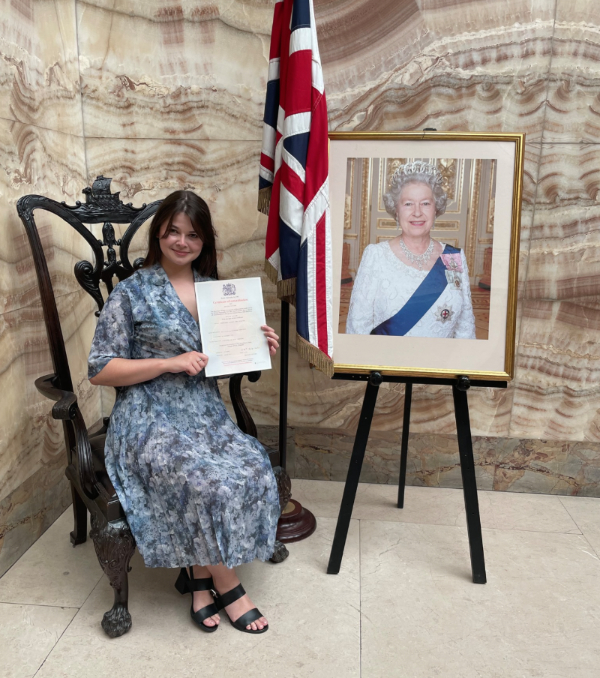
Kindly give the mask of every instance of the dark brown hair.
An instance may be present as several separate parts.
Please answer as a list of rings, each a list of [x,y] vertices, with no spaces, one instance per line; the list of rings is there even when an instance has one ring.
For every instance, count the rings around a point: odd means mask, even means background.
[[[217,278],[216,266],[217,262],[215,241],[216,237],[208,205],[203,199],[191,191],[180,190],[172,193],[165,198],[155,214],[150,226],[148,237],[148,252],[143,265],[146,268],[160,262],[162,254],[159,242],[159,233],[163,224],[167,223],[167,228],[163,237],[167,235],[176,214],[182,213],[188,216],[196,233],[202,241],[203,245],[200,255],[192,262],[192,266],[200,275]]]

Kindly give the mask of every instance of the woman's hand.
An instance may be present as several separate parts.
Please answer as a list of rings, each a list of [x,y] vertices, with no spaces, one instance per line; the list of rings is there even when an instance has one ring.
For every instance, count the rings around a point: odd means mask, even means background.
[[[205,368],[208,362],[208,356],[202,353],[192,351],[167,359],[167,371],[173,373],[178,373],[185,372],[191,376],[195,376]]]
[[[279,345],[278,341],[279,337],[272,328],[266,325],[261,326],[261,327],[267,339],[269,346],[269,353],[273,356],[276,352]]]

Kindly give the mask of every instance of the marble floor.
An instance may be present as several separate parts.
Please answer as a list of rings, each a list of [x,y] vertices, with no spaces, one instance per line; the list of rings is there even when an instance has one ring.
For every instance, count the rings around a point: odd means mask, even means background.
[[[316,678],[440,677],[447,678],[578,678],[599,676],[600,656],[600,499],[507,493],[479,492],[488,580],[487,586],[472,585],[461,490],[407,487],[405,510],[394,508],[395,487],[378,485],[360,485],[341,571],[336,577],[325,574],[342,488],[342,483],[294,480],[294,496],[318,516],[318,531],[309,539],[290,546],[290,558],[281,565],[254,563],[240,568],[242,581],[270,622],[270,632],[257,637],[239,633],[226,623],[215,635],[201,634],[188,618],[189,598],[179,596],[173,587],[176,571],[146,569],[136,554],[130,578],[130,605],[134,628],[124,637],[110,641],[103,633],[98,622],[112,603],[111,587],[101,573],[90,541],[74,549],[70,546],[71,512],[67,511],[0,580],[0,674],[5,678],[109,677],[136,678],[198,676]]]

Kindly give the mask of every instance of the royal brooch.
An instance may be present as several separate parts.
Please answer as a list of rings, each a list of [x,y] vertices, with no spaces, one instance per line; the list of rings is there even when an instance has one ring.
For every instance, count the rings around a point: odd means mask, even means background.
[[[438,307],[436,314],[436,319],[441,322],[444,323],[450,320],[454,314],[454,310],[453,312],[452,309],[444,307]]]

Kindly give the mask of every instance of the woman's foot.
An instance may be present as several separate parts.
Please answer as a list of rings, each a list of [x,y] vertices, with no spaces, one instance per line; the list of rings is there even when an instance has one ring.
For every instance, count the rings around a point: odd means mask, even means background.
[[[232,621],[236,621],[241,616],[255,607],[247,594],[224,608],[226,612]],[[263,616],[245,627],[247,628],[245,629],[257,631],[262,629],[268,625],[267,619]],[[221,593],[225,593],[235,587],[237,583],[225,591],[218,591]]]
[[[215,602],[212,593],[208,591],[193,591],[193,610],[196,612],[206,606]],[[211,574],[206,567],[194,565],[193,568],[194,579],[199,579],[210,578]],[[216,614],[205,619],[202,623],[208,627],[213,627],[219,624],[220,620],[220,616]]]
[[[230,591],[240,584],[239,579],[233,569],[229,569],[218,565],[218,569],[211,567],[213,579],[217,592],[222,595]],[[247,593],[224,608],[230,619],[233,623],[244,614],[249,611],[255,608]],[[246,625],[246,629],[254,631],[261,630],[269,625],[267,620],[263,615],[260,618],[250,624]]]

